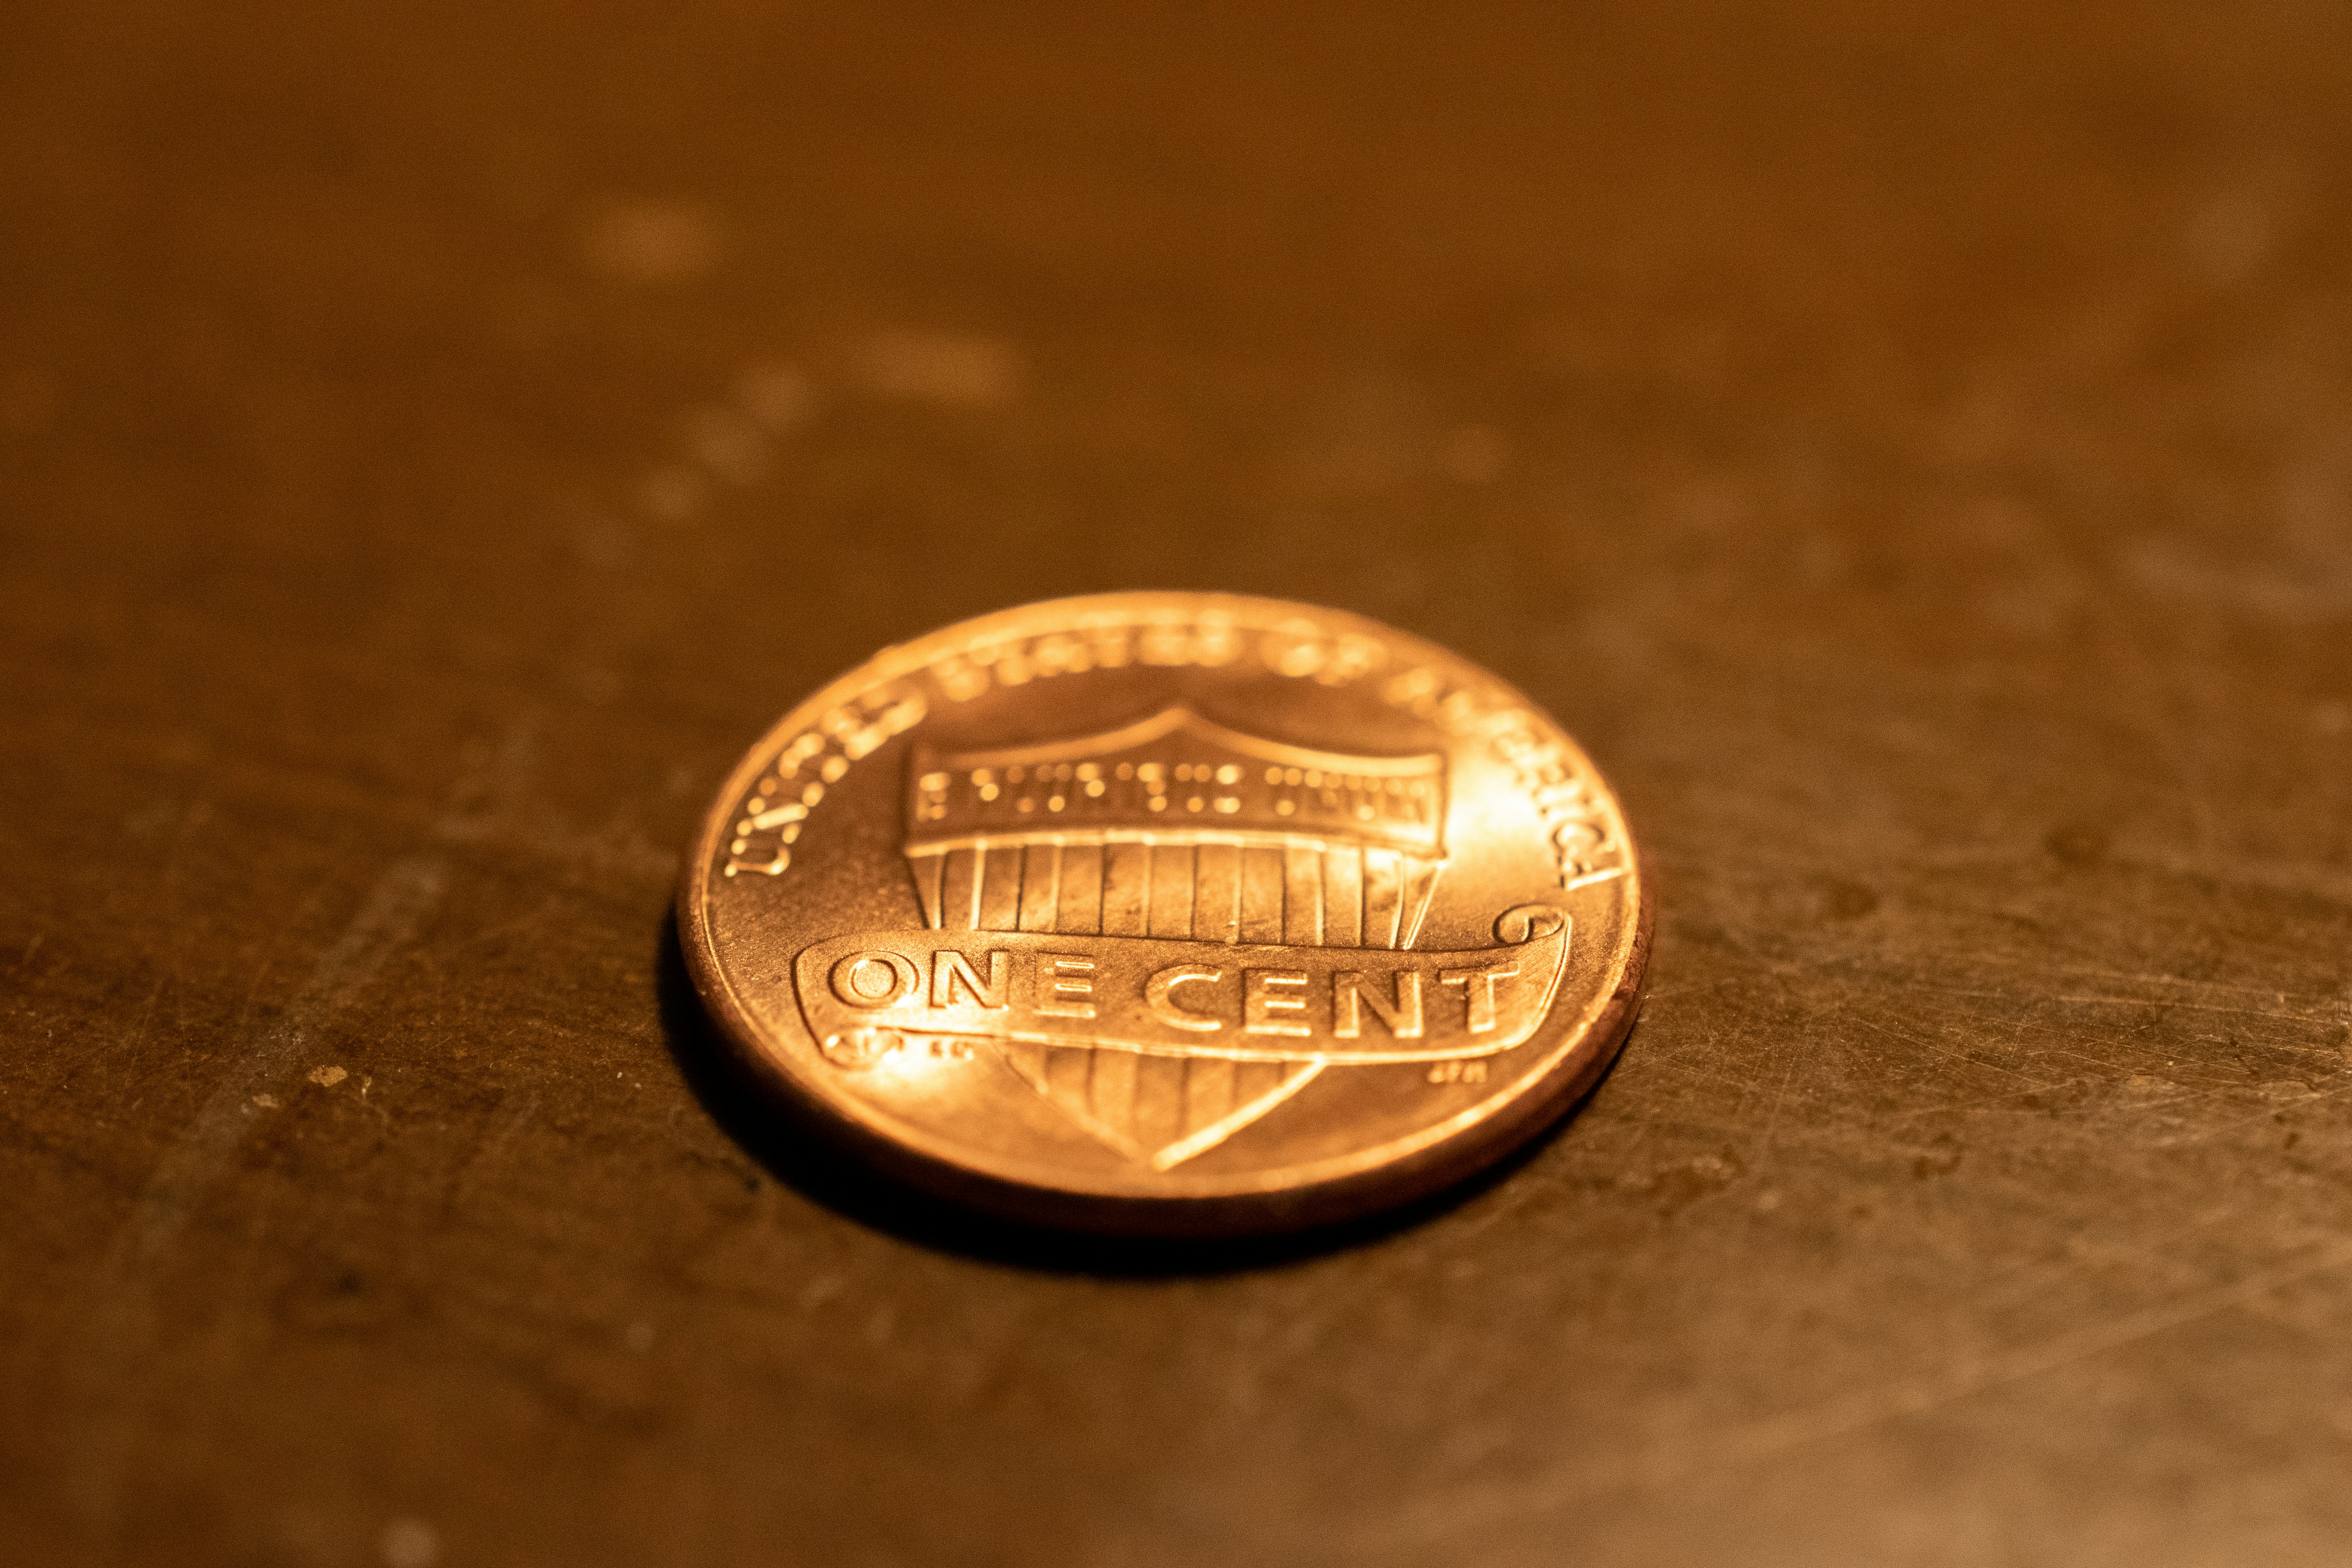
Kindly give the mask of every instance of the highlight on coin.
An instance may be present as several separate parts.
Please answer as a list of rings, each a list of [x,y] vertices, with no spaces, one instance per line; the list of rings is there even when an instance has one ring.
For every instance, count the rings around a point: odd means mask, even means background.
[[[1027,605],[943,629],[886,652],[802,702],[751,749],[712,805],[680,882],[678,927],[691,973],[751,1080],[836,1151],[961,1201],[1030,1221],[1150,1234],[1222,1234],[1309,1226],[1398,1203],[1461,1178],[1556,1121],[1606,1069],[1634,1015],[1651,908],[1622,810],[1589,759],[1530,700],[1445,649],[1345,612],[1237,595],[1129,594]]]

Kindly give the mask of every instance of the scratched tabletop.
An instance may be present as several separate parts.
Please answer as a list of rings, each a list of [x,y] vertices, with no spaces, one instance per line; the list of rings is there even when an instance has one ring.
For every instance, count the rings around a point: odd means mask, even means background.
[[[1043,6],[132,5],[12,7],[0,31],[0,1549],[10,1564],[561,1565],[2343,1564],[2352,1553],[2352,11],[2320,4],[2111,4]],[[1457,648],[1529,692],[1584,742],[1628,805],[1661,910],[1645,1011],[1615,1072],[1559,1131],[1489,1178],[1379,1224],[1251,1248],[1118,1247],[982,1226],[840,1167],[742,1100],[683,977],[667,910],[679,851],[729,765],[792,702],[879,647],[1004,604],[1134,586],[1239,589],[1357,609]]]

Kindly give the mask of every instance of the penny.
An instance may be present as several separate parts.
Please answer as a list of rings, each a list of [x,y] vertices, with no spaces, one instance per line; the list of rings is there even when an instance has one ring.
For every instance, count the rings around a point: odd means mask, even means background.
[[[677,900],[681,942],[697,986],[751,1077],[838,1152],[931,1192],[1025,1221],[1132,1234],[1213,1235],[1294,1228],[1356,1215],[1437,1189],[1496,1159],[1559,1118],[1605,1070],[1634,1014],[1651,905],[1618,803],[1581,750],[1528,698],[1444,648],[1349,613],[1231,595],[1138,593],[1051,601],[982,616],[887,650],[801,703],[753,747],[726,783],[688,858]]]

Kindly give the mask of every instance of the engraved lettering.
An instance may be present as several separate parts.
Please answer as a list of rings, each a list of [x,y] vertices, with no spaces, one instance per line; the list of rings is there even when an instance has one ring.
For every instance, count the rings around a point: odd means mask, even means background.
[[[1094,662],[1102,668],[1123,668],[1131,662],[1130,631],[1125,625],[1096,625],[1082,620],[1081,625],[1088,627],[1094,641]]]
[[[1182,625],[1154,625],[1143,627],[1139,649],[1141,661],[1146,664],[1159,666],[1179,666],[1191,662],[1190,637]]]
[[[1217,667],[1231,662],[1241,651],[1240,637],[1230,616],[1217,611],[1202,613],[1194,629],[1192,654],[1193,662],[1205,667]]]
[[[1007,998],[1011,953],[995,950],[985,954],[990,976],[984,984],[964,954],[949,948],[934,952],[929,1005],[935,1008],[958,1005],[958,991],[967,994],[972,1005],[984,1009],[1003,1009],[1009,1005]]]
[[[913,962],[900,954],[882,950],[868,950],[845,955],[832,967],[829,983],[834,993],[842,1002],[864,1010],[889,1007],[918,991],[921,978]]]
[[[1263,636],[1261,648],[1265,664],[1278,673],[1294,678],[1307,677],[1320,668],[1326,657],[1319,637],[1319,628],[1313,621],[1296,619],[1282,622]]]
[[[708,919],[750,920],[793,889],[740,879],[781,873],[789,853],[843,886],[803,889],[841,922],[791,955],[791,986],[808,1028],[796,1051],[994,1111],[1005,1070],[1139,1169],[1164,1173],[1197,1157],[1304,1089],[1333,1121],[1297,1131],[1334,1148],[1351,1106],[1333,1081],[1368,1079],[1391,1098],[1426,1079],[1429,1119],[1463,1121],[1495,1080],[1568,1070],[1559,1048],[1531,1047],[1563,984],[1579,1029],[1622,1023],[1596,1014],[1588,984],[1631,973],[1622,940],[1569,976],[1570,921],[1623,910],[1636,864],[1616,803],[1575,743],[1507,688],[1445,653],[1340,614],[1235,597],[1118,595],[1093,601],[1087,615],[1050,605],[987,617],[892,651],[805,707],[737,773],[705,825]],[[898,793],[903,867],[890,858],[884,790]],[[888,867],[905,909],[851,879]],[[1081,736],[1053,729],[1081,710],[1118,728]],[[1001,1131],[1016,1141],[1034,1131],[1034,1105]],[[932,737],[924,707],[958,721]],[[1464,1012],[1427,989],[1459,986]]]
[[[1385,664],[1387,650],[1377,639],[1351,633],[1330,637],[1318,622],[1296,617],[1278,624],[1261,637],[1261,654],[1267,667],[1292,679],[1310,678],[1326,686],[1340,686]]]
[[[1454,736],[1483,741],[1533,800],[1549,838],[1559,886],[1573,888],[1626,874],[1625,849],[1606,805],[1593,796],[1592,781],[1582,773],[1570,748],[1546,731],[1535,715],[1501,699],[1502,706],[1486,707],[1501,694],[1449,688],[1442,673],[1426,667],[1397,674],[1381,685],[1384,700],[1430,719]]]
[[[1033,1010],[1041,1016],[1090,1018],[1096,1016],[1096,1006],[1090,999],[1095,986],[1090,973],[1097,966],[1094,959],[1076,954],[1037,953],[1037,997]]]
[[[765,861],[745,861],[731,855],[723,868],[723,875],[730,878],[744,872],[754,872],[772,877],[781,874],[789,867],[791,858],[789,850],[779,847],[772,859]]]
[[[1334,1036],[1350,1040],[1362,1037],[1361,1007],[1368,1005],[1395,1039],[1423,1038],[1425,1027],[1422,973],[1406,969],[1394,973],[1393,1002],[1383,1000],[1376,988],[1366,991],[1371,978],[1362,973],[1344,972],[1334,976]]]
[[[931,666],[931,672],[945,694],[953,701],[968,701],[989,690],[991,679],[985,668],[976,668],[960,657],[950,656]]]
[[[1377,639],[1358,634],[1344,634],[1333,640],[1331,655],[1316,678],[1320,684],[1337,686],[1379,668],[1387,659],[1386,647]]]
[[[1242,631],[1226,613],[1208,610],[1193,619],[1166,618],[1132,626],[1084,616],[1069,630],[978,646],[940,658],[928,669],[941,693],[954,702],[967,702],[994,688],[1021,686],[1032,680],[1098,668],[1118,668],[1136,661],[1168,667],[1220,667],[1240,657],[1244,645]],[[1297,622],[1310,640],[1290,661],[1298,674],[1310,674],[1324,684],[1339,684],[1385,661],[1385,649],[1374,639],[1352,633],[1328,639],[1311,622]],[[862,755],[859,741],[842,735],[843,750],[854,760]],[[919,707],[920,697],[907,699]]]
[[[1193,1032],[1213,1032],[1223,1028],[1222,1021],[1183,1008],[1172,995],[1177,987],[1192,984],[1214,982],[1223,978],[1223,969],[1208,965],[1188,964],[1163,969],[1150,976],[1145,986],[1146,1005],[1156,1018],[1174,1027]]]
[[[1564,865],[1597,848],[1602,840],[1597,826],[1588,821],[1569,818],[1562,820],[1550,836],[1551,843],[1560,855]]]
[[[814,731],[799,735],[774,758],[772,774],[761,778],[742,805],[720,874],[730,879],[750,871],[772,877],[782,874],[791,864],[789,846],[801,836],[803,823],[824,797],[827,784],[842,781],[855,763],[922,721],[928,711],[925,700],[901,683],[891,683],[867,691],[823,713]],[[755,835],[775,833],[773,844],[755,847]],[[794,786],[784,782],[802,779],[809,770],[818,777]],[[779,795],[797,793],[797,801],[778,801]],[[754,858],[763,847],[771,852],[766,859]]]
[[[1473,1034],[1489,1032],[1495,1028],[1497,1018],[1496,984],[1518,974],[1517,963],[1502,963],[1484,967],[1442,971],[1439,977],[1442,984],[1465,986],[1467,1005],[1467,1028]]]
[[[1278,989],[1304,991],[1308,979],[1306,970],[1245,970],[1244,977],[1244,1033],[1257,1035],[1308,1037],[1313,1029],[1302,1020],[1276,1018],[1276,1013],[1304,1013],[1307,1005],[1303,996],[1278,994]]]
[[[1437,704],[1436,694],[1443,687],[1443,677],[1434,668],[1421,667],[1392,678],[1382,687],[1382,696],[1389,702],[1423,715],[1433,713]]]
[[[824,1037],[819,1047],[823,1055],[836,1066],[854,1070],[871,1066],[882,1058],[898,1052],[904,1046],[903,1037],[889,1029],[856,1028]]]

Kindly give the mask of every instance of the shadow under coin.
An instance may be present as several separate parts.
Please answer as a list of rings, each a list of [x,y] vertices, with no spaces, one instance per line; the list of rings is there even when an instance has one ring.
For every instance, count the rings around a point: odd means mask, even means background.
[[[808,1117],[756,1080],[709,1018],[685,963],[673,910],[661,921],[656,969],[659,1012],[667,1044],[688,1086],[714,1122],[780,1183],[839,1215],[919,1246],[987,1261],[1043,1271],[1129,1278],[1173,1278],[1277,1267],[1374,1244],[1447,1213],[1511,1176],[1543,1149],[1591,1099],[1591,1089],[1565,1115],[1510,1153],[1448,1187],[1374,1215],[1292,1232],[1227,1238],[1125,1237],[1024,1225],[939,1198],[877,1169],[828,1140]]]

